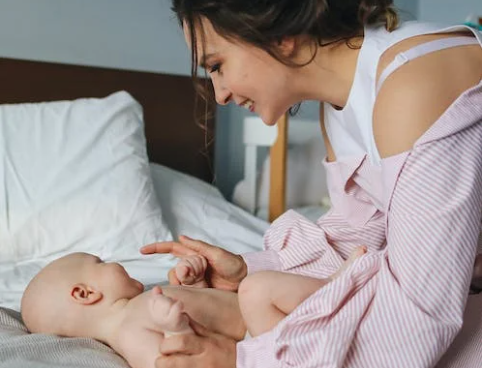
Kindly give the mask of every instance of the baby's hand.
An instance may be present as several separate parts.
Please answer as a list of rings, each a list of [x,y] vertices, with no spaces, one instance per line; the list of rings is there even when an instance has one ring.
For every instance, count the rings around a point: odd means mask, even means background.
[[[199,255],[191,255],[182,258],[176,266],[175,271],[177,277],[181,284],[181,285],[197,287],[202,288],[208,287],[208,285],[204,278],[205,273],[207,266],[207,260],[203,256]]]
[[[175,334],[191,333],[192,331],[189,325],[189,316],[182,310],[184,310],[182,302],[173,299],[162,294],[162,289],[156,285],[151,291],[149,303],[150,311],[153,320],[164,333],[167,336]]]

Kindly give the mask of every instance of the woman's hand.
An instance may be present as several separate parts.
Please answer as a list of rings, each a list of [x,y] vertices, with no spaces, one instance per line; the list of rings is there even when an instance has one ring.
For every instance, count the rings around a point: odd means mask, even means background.
[[[172,336],[163,340],[160,350],[161,355],[156,359],[155,364],[156,368],[236,368],[236,341],[222,335],[210,332],[196,322],[191,321],[191,326],[197,334],[185,334]]]
[[[237,291],[240,282],[247,276],[247,267],[242,257],[220,248],[201,241],[191,239],[185,236],[179,236],[179,242],[163,242],[150,244],[142,247],[140,251],[144,254],[163,253],[169,253],[175,256],[179,257],[196,254],[204,256],[208,262],[208,266],[205,275],[205,279],[211,287],[231,291]],[[181,285],[176,275],[175,269],[169,270],[169,283],[175,285]]]

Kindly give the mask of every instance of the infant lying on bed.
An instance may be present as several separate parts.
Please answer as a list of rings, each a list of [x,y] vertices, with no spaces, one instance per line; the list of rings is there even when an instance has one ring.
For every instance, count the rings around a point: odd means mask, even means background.
[[[29,284],[24,293],[21,304],[22,319],[30,332],[53,334],[74,337],[92,337],[107,344],[124,357],[133,368],[153,368],[163,339],[171,334],[192,333],[189,317],[210,330],[226,335],[237,341],[241,340],[246,335],[246,326],[241,316],[237,293],[205,287],[204,274],[207,264],[204,258],[195,255],[183,258],[175,268],[180,280],[184,280],[193,286],[173,286],[157,287],[145,292],[142,284],[129,276],[122,266],[116,263],[104,263],[96,256],[85,253],[73,253],[52,262],[39,272]],[[294,293],[299,289],[290,285],[279,285]],[[300,296],[287,293],[286,297],[298,300]],[[333,278],[319,281],[321,287]],[[354,259],[350,259],[342,266],[343,270]]]

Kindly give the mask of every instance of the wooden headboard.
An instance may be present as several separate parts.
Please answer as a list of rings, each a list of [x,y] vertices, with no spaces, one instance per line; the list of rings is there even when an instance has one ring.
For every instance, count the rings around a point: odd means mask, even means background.
[[[68,100],[85,97],[104,97],[116,91],[123,90],[127,91],[143,106],[148,154],[150,161],[159,163],[210,182],[213,180],[213,145],[208,146],[206,142],[211,141],[214,124],[212,118],[208,123],[210,135],[206,138],[206,132],[196,124],[194,117],[194,88],[190,77],[166,75],[157,73],[130,71],[104,68],[0,58],[0,103],[42,102],[43,101]],[[204,103],[200,103],[197,115],[204,116]]]

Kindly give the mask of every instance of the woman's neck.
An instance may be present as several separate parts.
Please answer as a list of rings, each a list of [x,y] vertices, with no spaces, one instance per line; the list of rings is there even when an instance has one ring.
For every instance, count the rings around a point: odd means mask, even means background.
[[[327,46],[319,46],[317,52],[315,59],[309,64],[300,68],[296,78],[293,78],[296,84],[295,88],[300,92],[299,100],[316,100],[329,103],[335,106],[345,107],[354,79],[356,71],[358,57],[363,39],[360,38],[352,41],[356,48],[351,48],[344,42],[339,43]],[[306,49],[305,53],[310,53]]]

